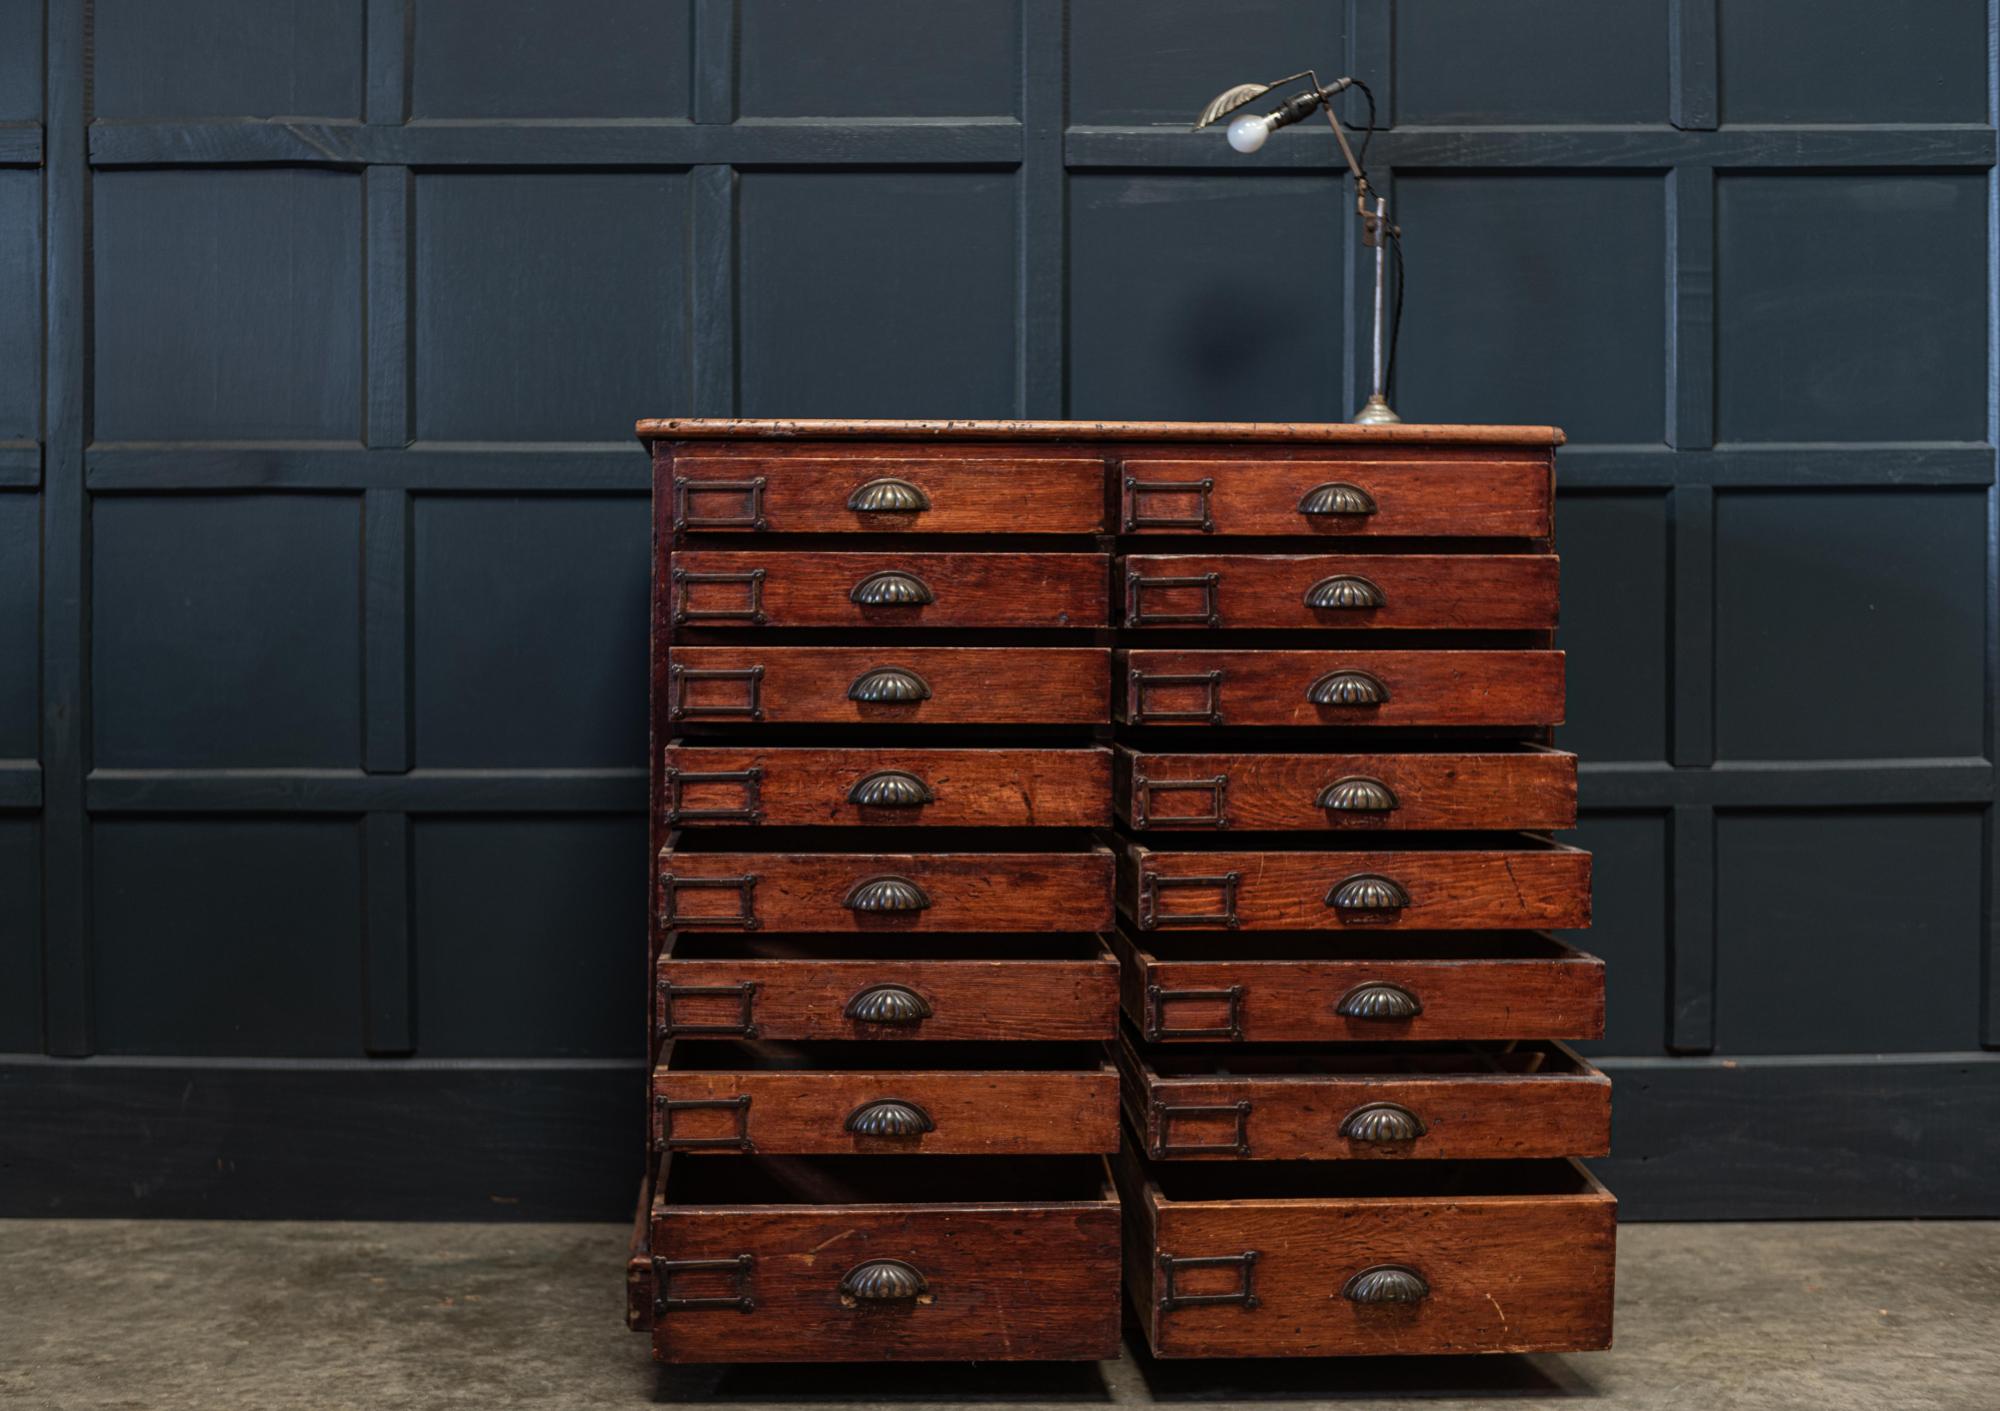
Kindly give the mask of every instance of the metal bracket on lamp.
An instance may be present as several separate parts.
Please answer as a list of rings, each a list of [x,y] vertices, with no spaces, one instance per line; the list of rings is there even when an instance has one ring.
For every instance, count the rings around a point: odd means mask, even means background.
[[[1388,223],[1386,199],[1374,192],[1329,100],[1350,87],[1360,87],[1367,95],[1367,86],[1348,76],[1323,86],[1311,69],[1268,83],[1235,85],[1206,105],[1192,130],[1199,131],[1269,93],[1303,79],[1309,85],[1268,114],[1240,116],[1230,123],[1227,136],[1232,148],[1247,154],[1258,150],[1272,131],[1302,120],[1316,110],[1324,110],[1356,187],[1356,211],[1362,222],[1363,245],[1375,250],[1375,268],[1371,392],[1366,402],[1351,420],[1364,425],[1401,422],[1386,397],[1389,362],[1385,357],[1385,329],[1386,249],[1390,241],[1397,241],[1400,292],[1400,228]]]

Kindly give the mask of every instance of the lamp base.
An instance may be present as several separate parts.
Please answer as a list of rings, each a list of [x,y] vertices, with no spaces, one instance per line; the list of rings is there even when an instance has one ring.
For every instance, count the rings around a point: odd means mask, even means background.
[[[1370,396],[1365,404],[1351,419],[1354,424],[1372,425],[1401,423],[1402,419],[1389,405],[1383,394],[1375,393]]]

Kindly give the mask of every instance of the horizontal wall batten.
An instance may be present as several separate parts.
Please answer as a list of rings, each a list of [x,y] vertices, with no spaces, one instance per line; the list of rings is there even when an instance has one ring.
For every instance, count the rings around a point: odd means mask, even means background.
[[[86,454],[87,484],[95,492],[256,489],[535,492],[611,491],[643,494],[650,490],[650,463],[636,440],[563,444],[422,443],[404,448],[368,449],[358,445],[277,445],[194,443],[124,443],[94,446]]]
[[[30,441],[0,442],[0,488],[36,488],[41,478],[42,452],[40,443]]]
[[[1019,124],[1013,117],[924,119],[756,119],[727,124],[699,124],[677,119],[614,121],[429,121],[398,125],[250,119],[182,123],[98,122],[91,127],[90,158],[94,166],[160,166],[285,163],[345,166],[392,165],[419,167],[483,166],[682,167],[698,165],[857,164],[1018,164],[1023,149]]]
[[[1755,444],[1735,443],[1709,449],[1681,449],[1665,446],[1576,445],[1563,448],[1557,456],[1557,481],[1563,489],[1666,489],[1684,485],[1708,485],[1731,488],[1813,488],[1927,486],[1986,486],[1995,482],[1996,449],[1979,443]]]
[[[42,799],[42,773],[39,763],[33,761],[13,760],[0,760],[0,809],[17,810],[40,808]]]
[[[1741,126],[1709,131],[1681,131],[1669,126],[1405,127],[1376,133],[1370,148],[1370,164],[1402,170],[1421,168],[1662,168],[1687,163],[1727,168],[1922,167],[1983,168],[1995,164],[1995,134],[1988,126],[1948,124],[1895,126]],[[1181,127],[1074,126],[1068,130],[1065,151],[1069,168],[1332,169],[1344,165],[1338,148],[1312,127],[1277,135],[1255,156],[1235,154],[1218,133],[1192,133]]]
[[[565,770],[418,770],[405,774],[369,774],[358,771],[218,770],[95,770],[86,779],[86,804],[93,813],[226,812],[587,812],[644,813],[646,776],[642,768]]]
[[[1651,809],[1698,803],[1726,808],[1855,807],[1988,804],[1994,787],[1993,764],[1983,759],[1912,759],[1717,762],[1713,767],[1675,768],[1667,764],[1582,761],[1579,766],[1579,805],[1586,810]]]
[[[39,166],[43,159],[43,137],[41,125],[37,122],[11,122],[0,124],[0,166]]]

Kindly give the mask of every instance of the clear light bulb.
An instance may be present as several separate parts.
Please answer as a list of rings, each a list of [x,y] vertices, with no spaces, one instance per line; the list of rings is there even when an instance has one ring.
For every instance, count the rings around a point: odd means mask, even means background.
[[[1227,131],[1227,139],[1231,147],[1238,152],[1246,154],[1257,152],[1263,145],[1272,129],[1270,118],[1262,116],[1243,116],[1232,122]]]

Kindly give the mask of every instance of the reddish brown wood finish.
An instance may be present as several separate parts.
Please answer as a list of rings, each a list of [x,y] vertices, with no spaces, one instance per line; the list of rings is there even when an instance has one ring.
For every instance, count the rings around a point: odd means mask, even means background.
[[[1548,937],[1498,933],[1427,945],[1414,937],[1385,945],[1359,939],[1277,940],[1247,956],[1248,942],[1239,938],[1217,949],[1163,935],[1140,940],[1119,932],[1112,939],[1121,960],[1121,1007],[1136,1028],[1150,1042],[1369,1042],[1601,1037],[1604,1025],[1604,962]],[[1342,1001],[1367,987],[1396,986],[1416,1010],[1409,1016],[1371,1012],[1341,1014]]]
[[[925,956],[900,953],[868,958],[826,958],[815,954],[813,941],[744,940],[741,957],[708,955],[684,960],[687,941],[671,939],[658,964],[654,1001],[656,1032],[666,1037],[692,1033],[724,1033],[778,1040],[1103,1040],[1116,1037],[1119,964],[1096,938],[1077,938],[1068,958],[953,958],[958,942]],[[869,1022],[848,1016],[856,997],[885,986],[901,987],[921,1001],[922,1017],[910,1022]],[[1000,946],[1020,943],[1008,936]]]
[[[1103,930],[1111,922],[1112,856],[1105,847],[1073,852],[885,853],[729,853],[676,850],[671,844],[660,857],[661,882],[658,894],[662,924],[688,930],[759,930],[777,932],[1070,932]],[[857,885],[886,876],[905,878],[922,890],[930,905],[914,911],[855,911],[845,903]],[[688,879],[729,882],[751,878],[749,885],[686,886]]]
[[[1564,432],[1550,426],[1404,423],[1377,425],[1343,423],[984,419],[659,418],[638,420],[634,431],[640,440],[682,439],[720,444],[764,441],[804,449],[814,437],[837,442],[858,438],[910,442],[992,441],[1001,450],[1021,449],[1014,443],[1051,441],[1106,441],[1301,443],[1347,447],[1396,446],[1510,446],[1548,448],[1564,444]]]
[[[652,1247],[666,1261],[716,1261],[727,1267],[667,1272],[666,1292],[671,1299],[717,1299],[723,1306],[665,1309],[655,1326],[655,1357],[664,1362],[947,1360],[1100,1360],[1118,1355],[1120,1208],[1101,1161],[1077,1159],[1083,1178],[1054,1184],[989,1168],[980,1180],[952,1168],[931,1178],[931,1198],[913,1202],[901,1188],[888,1200],[821,1163],[758,1163],[783,1168],[795,1192],[781,1203],[658,1200],[653,1209]],[[925,1297],[871,1304],[841,1297],[841,1280],[855,1266],[884,1258],[906,1263],[925,1280]],[[663,1195],[671,1196],[685,1168],[719,1164],[669,1161],[663,1176]]]
[[[1458,650],[1430,651],[1315,650],[1132,650],[1118,651],[1117,718],[1123,723],[1191,725],[1438,726],[1528,727],[1562,724],[1564,709],[1564,654],[1558,651]],[[1307,693],[1323,678],[1338,672],[1362,672],[1375,680],[1387,697],[1378,704],[1315,704]]]
[[[1203,1189],[1180,1195],[1169,1167],[1151,1177],[1130,1147],[1113,1163],[1126,1213],[1126,1281],[1153,1353],[1161,1358],[1582,1351],[1610,1345],[1617,1203],[1585,1170],[1571,1162],[1531,1164],[1534,1175],[1494,1180],[1492,1193],[1481,1193],[1476,1175],[1441,1193],[1397,1193],[1378,1182],[1342,1182],[1339,1167],[1325,1167],[1324,1194],[1312,1193],[1310,1180],[1266,1185],[1243,1178],[1238,1199]],[[1254,1250],[1254,1306],[1232,1301],[1162,1305],[1164,1258],[1226,1258]],[[1408,1267],[1422,1277],[1428,1292],[1416,1303],[1361,1305],[1342,1295],[1354,1275],[1385,1265]],[[1174,1288],[1179,1295],[1233,1294],[1241,1287],[1241,1265],[1176,1270]]]
[[[1124,534],[1207,532],[1228,535],[1312,535],[1320,537],[1471,537],[1545,539],[1551,534],[1552,456],[1549,451],[1492,452],[1479,456],[1430,456],[1418,451],[1371,459],[1251,450],[1131,454],[1113,458],[1119,496],[1117,531]],[[1375,508],[1367,513],[1312,515],[1302,512],[1302,501],[1317,488],[1331,483],[1358,489]]]
[[[1457,752],[1160,754],[1120,744],[1113,764],[1117,815],[1131,826],[1149,829],[1214,829],[1218,803],[1227,828],[1351,832],[1488,829],[1543,831],[1575,826],[1577,766],[1575,755],[1538,746]],[[1389,809],[1357,811],[1322,806],[1319,801],[1330,786],[1357,778],[1385,786],[1395,803]]]
[[[908,1050],[905,1068],[768,1067],[758,1064],[760,1044],[729,1044],[746,1060],[743,1068],[683,1068],[669,1058],[654,1070],[653,1139],[663,1151],[735,1157],[750,1151],[768,1154],[1035,1155],[1111,1152],[1118,1148],[1119,1077],[1108,1061],[1081,1068],[1032,1067],[1025,1057],[1016,1068],[935,1067],[924,1050]],[[911,1104],[930,1121],[930,1129],[907,1136],[864,1135],[848,1130],[850,1117],[873,1103]],[[839,1056],[808,1059],[836,1066]]]
[[[1121,622],[1130,627],[1208,626],[1221,628],[1376,629],[1550,629],[1558,617],[1558,561],[1553,555],[1425,554],[1246,555],[1215,554],[1125,555],[1118,564]],[[1343,577],[1366,586],[1349,595],[1381,606],[1310,606],[1307,597],[1317,585]]]
[[[1407,930],[1580,929],[1589,926],[1591,855],[1565,846],[1499,846],[1483,849],[1264,851],[1174,850],[1128,841],[1119,861],[1119,907],[1139,931],[1180,928],[1218,930],[1226,923],[1193,919],[1234,914],[1229,929],[1379,931]],[[1410,902],[1396,910],[1344,911],[1328,901],[1334,889],[1362,875],[1386,878],[1407,893]],[[1167,880],[1167,885],[1149,884],[1154,900],[1146,901],[1149,876]]]
[[[1109,712],[1109,652],[1102,648],[991,647],[675,647],[671,650],[665,707],[670,725],[786,723],[1101,723]],[[930,698],[903,702],[856,702],[847,694],[860,677],[883,667],[916,673],[930,690]]]
[[[629,1243],[626,1276],[626,1323],[631,1331],[649,1331],[653,1322],[654,1283],[651,1247],[651,1212],[654,1190],[654,1162],[649,1153],[646,1160]]]
[[[852,553],[761,549],[756,551],[684,551],[675,555],[671,582],[676,625],[688,632],[766,627],[899,627],[1052,628],[1102,626],[1108,621],[1109,556],[1084,553]],[[856,603],[853,596],[870,577],[891,572],[914,578],[931,594],[931,602],[873,606]]]
[[[1153,1057],[1139,1049],[1128,1031],[1118,1049],[1127,1114],[1152,1159],[1225,1160],[1257,1159],[1310,1160],[1501,1159],[1605,1155],[1609,1148],[1609,1080],[1559,1043],[1491,1052],[1386,1047],[1357,1050],[1161,1050]],[[1418,1134],[1408,1139],[1371,1140],[1353,1133],[1349,1122],[1371,1105],[1391,1104]]]
[[[1110,822],[1111,752],[1101,747],[1074,749],[775,748],[675,745],[665,750],[667,824],[730,825],[1064,827],[1098,826]],[[927,787],[933,801],[911,807],[861,806],[848,798],[856,783],[886,770],[909,774]],[[681,811],[730,816],[681,819]]]
[[[1000,448],[980,451],[845,448],[807,455],[784,448],[692,448],[673,457],[677,496],[673,509],[675,527],[688,532],[777,533],[1096,533],[1105,530],[1104,469],[1101,458],[1033,456]],[[914,487],[928,507],[898,512],[865,512],[849,508],[850,496],[872,481],[896,479]]]

